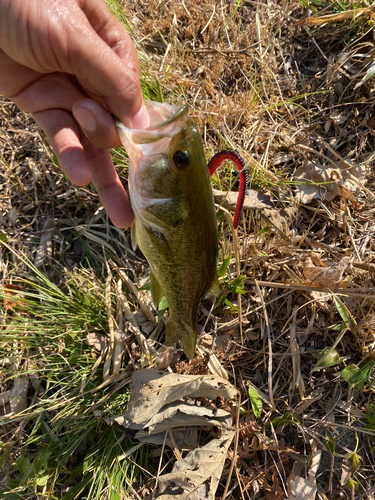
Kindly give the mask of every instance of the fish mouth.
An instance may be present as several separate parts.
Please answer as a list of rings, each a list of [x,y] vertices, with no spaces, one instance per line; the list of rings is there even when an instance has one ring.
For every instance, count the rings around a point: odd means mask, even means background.
[[[118,133],[122,143],[131,160],[135,161],[140,156],[142,157],[160,154],[165,154],[171,140],[184,126],[188,118],[188,104],[178,106],[150,101],[145,101],[145,106],[150,118],[150,126],[144,129],[130,129],[117,119],[115,120]]]
[[[173,202],[173,198],[165,197],[156,198],[157,190],[153,184],[151,171],[158,172],[158,161],[162,165],[168,164],[171,142],[188,123],[188,105],[176,106],[165,103],[160,103],[152,101],[145,101],[145,106],[150,118],[150,126],[144,129],[130,129],[118,120],[116,120],[117,131],[120,139],[129,157],[129,192],[133,209],[138,217],[142,217],[140,212],[146,209],[150,210],[152,206],[155,208]]]
[[[160,103],[152,101],[145,101],[145,105],[150,117],[150,126],[144,130],[155,129],[162,129],[170,124],[175,122],[179,120],[183,117],[187,116],[188,112],[188,103],[180,106],[170,105],[166,103]]]

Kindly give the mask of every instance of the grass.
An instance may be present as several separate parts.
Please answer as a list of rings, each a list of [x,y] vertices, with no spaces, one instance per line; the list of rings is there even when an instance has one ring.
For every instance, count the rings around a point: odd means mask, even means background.
[[[369,498],[375,486],[374,353],[375,346],[373,212],[375,128],[372,123],[374,98],[371,79],[359,85],[371,64],[374,36],[368,19],[330,21],[320,26],[294,24],[307,16],[338,14],[369,6],[370,2],[301,1],[297,3],[236,1],[213,7],[211,0],[175,2],[171,4],[118,2],[110,0],[110,9],[132,32],[142,65],[142,89],[146,99],[174,102],[185,99],[203,137],[207,157],[229,146],[241,151],[250,169],[251,186],[273,199],[271,210],[246,212],[235,239],[224,210],[218,211],[220,242],[221,297],[209,316],[210,303],[204,303],[199,313],[199,326],[206,324],[204,343],[217,342],[214,353],[242,394],[239,447],[229,453],[224,473],[228,472],[235,451],[237,467],[231,479],[228,499],[286,499],[292,472],[304,478],[310,470],[310,460],[317,448],[322,450],[316,499]],[[50,147],[33,120],[0,97],[2,210],[1,215],[2,328],[0,332],[0,396],[6,398],[20,380],[27,380],[27,394],[19,397],[22,410],[10,413],[9,402],[0,407],[0,498],[102,499],[143,498],[154,490],[161,449],[151,445],[140,445],[120,429],[107,425],[105,419],[124,412],[130,395],[129,375],[134,367],[148,366],[132,330],[125,331],[133,313],[146,337],[150,327],[139,308],[152,308],[146,292],[133,292],[127,281],[142,286],[150,271],[141,254],[131,250],[129,233],[112,227],[93,189],[72,187],[57,166]],[[295,201],[299,185],[311,185],[320,193],[335,180],[310,179],[302,184],[296,172],[306,164],[343,170],[340,158],[364,168],[368,191],[360,189],[352,200],[345,190],[328,202],[324,197],[304,203]],[[116,329],[126,333],[120,363],[98,344],[98,336],[109,339]],[[221,189],[236,189],[237,173],[224,165],[212,182]],[[124,150],[113,151],[113,160],[123,180],[127,182],[127,160]],[[207,369],[201,358],[181,365],[186,371]],[[170,470],[174,455],[165,449],[160,468]],[[352,257],[337,279],[338,267],[348,253]],[[226,475],[219,485],[217,499],[224,494]],[[39,268],[34,265],[37,250],[41,256]]]
[[[43,495],[56,499],[57,487],[65,499],[74,498],[85,490],[90,498],[101,498],[112,488],[109,498],[119,498],[128,488],[126,481],[133,482],[135,470],[139,471],[134,462],[126,457],[118,460],[127,448],[127,441],[120,432],[107,425],[104,421],[106,417],[123,411],[129,397],[129,391],[120,392],[113,396],[113,387],[95,390],[102,382],[101,368],[94,366],[96,361],[86,339],[89,333],[104,336],[108,333],[107,313],[104,298],[104,284],[96,279],[92,271],[82,269],[71,274],[61,269],[56,269],[64,283],[64,292],[21,256],[21,260],[26,265],[25,278],[18,277],[12,281],[22,290],[22,298],[2,297],[12,302],[7,313],[7,328],[0,338],[1,345],[13,345],[5,350],[8,357],[20,352],[24,360],[16,373],[13,362],[3,367],[2,377],[5,385],[21,375],[28,376],[32,382],[34,395],[28,408],[17,418],[2,418],[2,424],[6,430],[4,437],[11,441],[16,435],[22,436],[22,451],[14,455],[8,446],[3,447],[2,458],[14,464],[13,472],[6,479],[7,488],[1,490],[2,498],[30,498]],[[101,409],[95,412],[89,411],[94,407]],[[139,466],[143,462],[136,456]]]

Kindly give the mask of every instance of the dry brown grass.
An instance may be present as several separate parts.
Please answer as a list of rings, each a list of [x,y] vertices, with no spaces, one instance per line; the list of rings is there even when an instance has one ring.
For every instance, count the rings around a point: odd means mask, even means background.
[[[160,82],[167,101],[186,99],[203,136],[209,155],[228,146],[240,150],[250,168],[252,186],[269,194],[274,204],[273,210],[246,213],[238,234],[238,259],[234,258],[232,230],[220,219],[222,255],[232,254],[228,278],[244,275],[246,293],[241,296],[241,313],[211,314],[206,327],[207,346],[216,337],[216,355],[246,398],[250,382],[262,393],[263,413],[256,425],[242,416],[239,448],[228,457],[235,461],[228,498],[256,498],[275,499],[286,498],[290,477],[309,471],[309,459],[316,448],[324,449],[318,476],[319,498],[371,498],[375,487],[374,430],[365,428],[368,412],[375,403],[373,374],[367,379],[364,390],[349,387],[339,373],[346,365],[363,363],[375,358],[375,286],[374,210],[375,161],[374,88],[372,80],[359,85],[374,56],[373,28],[369,18],[331,23],[318,27],[294,24],[310,14],[299,2],[270,0],[242,0],[237,9],[236,2],[204,0],[125,0],[124,10],[133,27],[138,48],[143,53],[146,72]],[[49,273],[48,259],[65,260],[68,268],[87,257],[94,266],[101,267],[103,239],[114,249],[105,247],[118,266],[135,267],[140,278],[147,270],[140,256],[122,257],[128,237],[110,226],[93,190],[74,188],[53,163],[52,153],[35,124],[4,99],[0,103],[0,136],[2,228],[12,246],[34,256],[48,221],[53,221],[53,248],[43,263]],[[301,203],[296,196],[296,170],[308,164],[344,171],[360,166],[367,180],[366,186],[350,192],[346,184],[314,186],[322,198]],[[355,452],[360,456],[360,467],[352,476],[360,486],[353,492],[340,483],[348,454]],[[333,345],[341,358],[338,365],[317,370],[313,369],[322,350]],[[336,296],[346,308],[348,328],[342,335],[330,326],[344,324]],[[327,436],[336,440],[336,455],[332,458],[327,447]],[[223,187],[231,185],[227,171],[222,169],[222,179],[213,181]],[[10,255],[3,252],[1,266],[6,280]],[[218,489],[218,499],[224,491],[229,466]],[[208,311],[203,307],[199,321],[202,326],[207,319]],[[333,1],[321,14],[341,8]],[[239,305],[238,297],[228,293],[229,299]],[[242,407],[250,412],[251,404],[246,400]],[[330,198],[325,191],[336,187]]]

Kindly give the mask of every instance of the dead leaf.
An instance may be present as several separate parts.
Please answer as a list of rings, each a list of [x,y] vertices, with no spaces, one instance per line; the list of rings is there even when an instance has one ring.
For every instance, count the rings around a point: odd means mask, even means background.
[[[232,442],[234,435],[234,431],[227,431],[218,439],[213,439],[206,445],[191,452],[182,460],[176,462],[171,473],[159,477],[159,491],[155,498],[162,500],[214,500],[216,491],[220,480],[228,449]]]
[[[36,254],[34,261],[35,268],[40,268],[44,264],[46,260],[52,259],[52,243],[54,232],[54,224],[52,220],[48,220],[44,223],[42,231],[42,235],[40,239],[40,243],[37,249]]]
[[[29,376],[25,375],[22,375],[14,379],[14,384],[9,397],[10,408],[12,413],[17,414],[23,411],[27,408],[27,394],[29,383]]]
[[[269,209],[273,207],[270,196],[252,189],[248,189],[244,201],[243,210],[260,210]],[[237,203],[238,193],[234,192],[227,192],[213,189],[214,200],[216,204],[220,205],[228,210],[235,210]]]
[[[332,14],[321,16],[313,16],[306,18],[300,20],[295,23],[295,26],[304,24],[307,25],[313,25],[317,26],[320,25],[348,20],[357,19],[360,17],[369,17],[374,10],[372,6],[367,8],[354,9],[342,12],[336,14]]]
[[[273,473],[272,478],[272,486],[266,485],[263,488],[265,492],[266,500],[280,500],[284,497],[284,493],[283,489],[280,484],[279,480],[276,474],[277,473]]]
[[[310,470],[309,470],[307,479],[297,476],[289,481],[288,490],[289,494],[286,500],[315,500],[317,491],[316,479],[316,475],[318,470],[321,458],[322,452],[321,450],[317,450],[312,457]]]
[[[375,117],[374,115],[370,117],[367,121],[367,126],[373,130],[374,132],[375,128]]]
[[[1,416],[5,415],[11,411],[10,408],[9,400],[11,392],[12,391],[8,390],[1,393],[0,394],[0,416]]]
[[[360,321],[358,325],[358,341],[360,345],[362,352],[374,356],[375,350],[375,314],[369,314]]]
[[[237,390],[228,382],[217,376],[202,376],[186,375],[171,373],[161,373],[155,370],[149,369],[135,371],[132,377],[132,393],[130,398],[128,411],[120,417],[115,417],[116,421],[122,425],[127,421],[138,427],[131,427],[141,429],[165,406],[187,397],[191,399],[196,398],[202,398],[215,399],[220,396],[229,399],[233,399],[237,395]],[[122,418],[121,424],[117,419]]]
[[[151,335],[151,334],[155,329],[155,323],[151,321],[144,322],[141,326],[142,331],[147,337]]]
[[[4,295],[3,306],[5,310],[13,309],[20,305],[24,305],[24,302],[17,300],[17,298],[22,297],[21,290],[19,286],[11,284],[6,284],[8,285],[4,285],[3,290]],[[13,299],[15,300],[11,300],[11,297],[15,298]]]
[[[241,440],[243,440],[247,437],[249,437],[261,432],[262,430],[261,428],[256,421],[254,416],[252,415],[246,415],[248,416],[241,417],[239,423],[239,436]]]
[[[204,334],[201,338],[200,346],[204,347],[212,352],[213,347],[213,343],[214,345],[215,351],[226,351],[228,347],[229,343],[231,339],[231,332],[226,332],[222,334],[215,337],[215,343],[214,340],[214,336],[208,333]]]
[[[328,291],[336,292],[339,288],[344,273],[353,257],[349,256],[343,257],[338,264],[330,267],[321,267],[314,265],[310,256],[306,256],[303,260],[303,273],[308,282],[308,286],[314,286],[325,289]]]
[[[314,199],[321,199],[327,201],[332,201],[337,195],[347,199],[355,203],[357,200],[354,195],[360,191],[360,186],[353,180],[353,176],[363,186],[366,182],[366,173],[365,166],[361,165],[354,166],[348,170],[348,166],[341,161],[336,162],[337,168],[305,161],[303,165],[298,168],[295,173],[295,179],[302,184],[296,184],[296,202],[303,204],[308,204]]]
[[[120,425],[127,429],[138,430],[135,437],[142,442],[171,446],[178,459],[173,468],[172,472],[158,478],[159,490],[155,497],[164,500],[175,499],[214,500],[216,490],[220,480],[228,449],[234,437],[234,431],[230,430],[233,419],[232,413],[216,406],[211,400],[219,398],[233,399],[237,394],[237,389],[221,377],[208,375],[184,375],[176,373],[165,373],[150,369],[134,371],[132,378],[132,392],[128,410],[124,415],[105,420],[110,424]],[[215,425],[224,431],[218,439],[212,440],[202,448],[196,448],[197,438],[197,434],[190,435],[193,427],[212,429]],[[183,460],[179,448],[186,449],[195,448]]]
[[[290,241],[290,237],[291,233],[290,226],[293,220],[295,220],[298,216],[298,207],[292,207],[288,208],[271,210],[268,209],[263,211],[262,218],[266,219],[269,224],[271,225],[271,229],[276,231],[281,237],[287,241]]]
[[[107,346],[109,341],[108,337],[101,335],[97,333],[88,333],[86,337],[86,341],[88,345],[102,354],[103,354]]]
[[[181,349],[177,349],[173,346],[168,347],[163,347],[158,353],[154,363],[157,370],[164,370],[170,367],[174,367],[180,360],[183,350]]]
[[[344,486],[350,478],[352,473],[352,465],[348,456],[345,456],[345,457],[342,464],[342,474],[340,482],[342,486]]]
[[[7,214],[9,223],[11,226],[15,226],[17,222],[19,213],[19,211],[16,207],[12,207]]]
[[[216,375],[226,380],[228,380],[228,373],[223,367],[215,354],[211,351],[202,346],[203,347],[198,347],[198,351],[200,355],[208,357],[208,361],[207,366],[210,372],[214,375]]]
[[[153,434],[142,436],[144,437],[137,436],[137,440],[141,443],[145,443],[152,444],[159,446],[167,446],[172,449],[176,447],[185,450],[192,450],[197,448],[198,444],[198,429],[194,427],[190,427],[186,428],[174,428],[173,431],[174,444],[170,438],[171,435],[170,432],[166,433]]]
[[[308,479],[305,479],[299,476],[298,476],[291,482],[291,494],[286,498],[289,500],[315,500],[316,495],[317,491],[317,485]]]
[[[123,420],[121,423],[122,417],[118,417],[114,420],[125,428],[136,429],[141,429],[135,436],[137,439],[150,434],[159,433],[178,427],[187,427],[192,426],[212,428],[213,426],[222,427],[227,427],[231,425],[232,421],[232,415],[228,411],[214,407],[207,407],[184,403],[179,400],[164,407],[149,420],[144,424],[140,425],[135,424],[131,421]]]

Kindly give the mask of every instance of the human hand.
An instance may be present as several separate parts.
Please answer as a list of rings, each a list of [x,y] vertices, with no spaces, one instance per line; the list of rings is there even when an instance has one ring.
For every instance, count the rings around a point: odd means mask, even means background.
[[[143,101],[139,78],[139,66],[136,51],[129,35],[123,27],[111,14],[102,0],[0,0],[0,91],[25,111],[30,112],[49,137],[61,167],[72,182],[82,186],[92,181],[113,223],[120,227],[127,227],[133,221],[133,214],[124,189],[112,163],[108,148],[120,146],[111,113],[118,117],[127,127],[142,128],[148,127],[149,119]],[[93,96],[95,100],[86,96]]]

